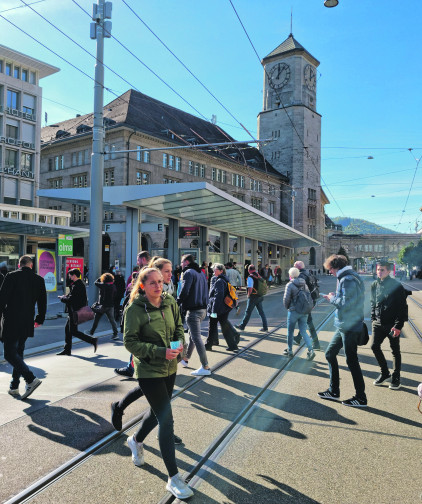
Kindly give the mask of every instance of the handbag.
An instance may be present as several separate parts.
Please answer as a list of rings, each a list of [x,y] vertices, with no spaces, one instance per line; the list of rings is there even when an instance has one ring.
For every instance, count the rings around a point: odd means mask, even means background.
[[[73,322],[77,325],[94,319],[95,315],[92,309],[88,306],[84,306],[78,310],[73,312]]]
[[[369,340],[369,335],[367,326],[365,322],[363,322],[363,324],[361,332],[359,333],[358,340],[358,346],[363,346],[367,344]]]
[[[96,314],[104,314],[105,312],[105,307],[97,301],[96,302],[95,301],[91,307],[92,311]]]

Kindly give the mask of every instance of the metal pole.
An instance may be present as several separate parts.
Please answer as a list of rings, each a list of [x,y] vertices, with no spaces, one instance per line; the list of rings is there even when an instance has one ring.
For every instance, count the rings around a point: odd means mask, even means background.
[[[93,303],[96,297],[96,288],[93,282],[101,275],[102,265],[102,232],[103,208],[104,144],[103,104],[104,84],[104,68],[103,64],[104,50],[104,17],[110,17],[111,11],[111,3],[107,7],[108,13],[106,13],[106,2],[102,0],[97,0],[97,4],[93,4],[93,14],[92,18],[95,22],[91,24],[91,38],[97,39],[96,52],[95,79],[94,92],[94,113],[91,170],[90,228],[89,247],[89,283],[88,294],[89,304]],[[110,36],[111,22],[106,28],[107,32],[106,36]]]
[[[291,193],[292,199],[291,216],[291,227],[294,228],[294,211],[296,191],[294,190],[292,190]]]

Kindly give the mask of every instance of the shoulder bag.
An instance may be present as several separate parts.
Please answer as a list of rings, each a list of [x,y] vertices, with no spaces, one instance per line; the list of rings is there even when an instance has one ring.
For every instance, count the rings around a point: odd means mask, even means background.
[[[78,310],[73,312],[73,322],[77,325],[81,324],[83,323],[94,319],[95,315],[92,309],[88,306],[84,306]]]

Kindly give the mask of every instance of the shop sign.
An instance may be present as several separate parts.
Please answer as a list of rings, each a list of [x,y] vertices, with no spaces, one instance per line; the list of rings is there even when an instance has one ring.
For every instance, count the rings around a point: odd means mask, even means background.
[[[58,255],[61,256],[72,256],[73,254],[73,237],[74,236],[70,235],[59,234],[58,239]]]
[[[179,238],[188,238],[199,237],[199,226],[195,226],[193,227],[180,227],[179,230]]]
[[[10,137],[0,136],[0,143],[5,143],[9,145],[17,146],[18,147],[20,146],[27,149],[35,150],[35,144],[33,143],[27,142]]]
[[[57,290],[56,264],[55,251],[41,249],[37,249],[37,253],[38,273],[44,280],[47,292],[53,292]]]
[[[12,115],[16,117],[20,117],[24,119],[35,121],[36,121],[36,117],[35,114],[31,114],[23,112],[17,109],[14,109],[10,107],[6,107],[5,110],[7,114]]]
[[[12,166],[6,166],[4,167],[0,167],[0,173],[2,173],[15,176],[19,176],[23,178],[35,179],[34,178],[34,173],[30,171],[21,170]]]

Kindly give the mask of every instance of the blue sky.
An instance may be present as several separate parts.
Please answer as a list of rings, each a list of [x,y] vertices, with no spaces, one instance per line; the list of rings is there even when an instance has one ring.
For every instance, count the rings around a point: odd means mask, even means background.
[[[290,14],[293,9],[293,36],[321,63],[318,69],[317,110],[322,116],[322,185],[331,202],[325,209],[330,217],[342,215],[366,219],[401,232],[414,232],[416,220],[422,225],[422,183],[417,163],[422,154],[422,50],[422,2],[418,0],[399,2],[395,0],[341,0],[335,9],[324,8],[322,0],[231,0],[260,58],[264,57],[288,37],[290,30]],[[111,31],[115,39],[105,40],[105,64],[140,91],[188,112],[210,119],[215,113],[219,125],[240,141],[249,139],[239,123],[256,135],[256,118],[262,107],[263,69],[238,20],[229,0],[202,1],[198,0],[114,0]],[[41,81],[44,97],[43,110],[48,112],[48,124],[93,111],[93,81],[0,17],[0,43],[61,68],[60,72]],[[94,76],[94,59],[49,25],[28,7],[19,0],[3,0],[0,5],[0,14],[89,75]],[[71,0],[27,0],[33,8],[94,55],[96,42],[89,39],[89,17]],[[109,102],[129,88],[128,84],[106,69],[104,101]],[[129,9],[128,4],[220,101],[230,114],[186,71]],[[122,44],[147,65],[184,98],[180,98],[124,48]],[[91,12],[93,1],[75,0],[86,11]]]

